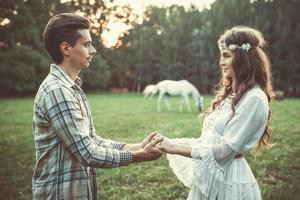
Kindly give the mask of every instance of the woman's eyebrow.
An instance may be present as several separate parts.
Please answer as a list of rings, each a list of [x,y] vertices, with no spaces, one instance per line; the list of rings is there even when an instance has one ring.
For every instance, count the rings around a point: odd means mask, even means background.
[[[231,53],[227,52],[223,52],[223,55],[231,55]]]

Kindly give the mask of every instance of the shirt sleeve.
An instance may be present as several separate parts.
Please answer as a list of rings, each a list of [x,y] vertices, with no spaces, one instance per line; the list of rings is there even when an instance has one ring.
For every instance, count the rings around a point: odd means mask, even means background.
[[[101,147],[105,147],[117,149],[121,150],[127,143],[125,142],[119,142],[107,139],[104,139],[98,135],[95,134],[95,136],[96,144]]]
[[[82,163],[87,166],[102,168],[110,168],[127,165],[132,162],[132,153],[126,150],[121,150],[102,147],[102,146],[97,144],[97,140],[95,140],[89,136],[88,125],[81,112],[81,109],[79,103],[74,95],[71,91],[66,88],[62,88],[58,88],[51,91],[45,96],[45,103],[47,111],[47,115],[50,119],[51,125],[61,142],[65,144],[67,149]]]

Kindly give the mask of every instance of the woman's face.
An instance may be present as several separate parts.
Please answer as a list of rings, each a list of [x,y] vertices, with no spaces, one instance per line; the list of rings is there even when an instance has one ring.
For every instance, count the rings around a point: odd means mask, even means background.
[[[235,74],[234,73],[233,68],[233,64],[234,56],[233,52],[230,51],[226,49],[220,51],[220,56],[219,65],[221,69],[223,76],[223,78],[230,79],[234,79]]]

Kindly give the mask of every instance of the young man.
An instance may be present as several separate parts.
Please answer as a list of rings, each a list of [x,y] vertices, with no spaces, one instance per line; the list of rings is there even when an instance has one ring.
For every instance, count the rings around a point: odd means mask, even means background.
[[[96,172],[95,168],[110,168],[128,165],[133,162],[138,162],[154,160],[160,157],[162,152],[154,146],[161,141],[163,137],[153,138],[156,134],[155,132],[151,133],[145,140],[138,144],[129,144],[103,139],[96,134],[87,98],[81,88],[82,83],[78,75],[80,71],[88,67],[96,51],[92,45],[91,37],[89,31],[90,26],[89,22],[86,18],[70,13],[62,13],[51,18],[44,31],[43,38],[45,47],[49,55],[55,64],[51,65],[50,72],[41,85],[35,97],[34,106],[33,124],[36,153],[36,163],[32,181],[33,199],[97,199],[97,189]]]

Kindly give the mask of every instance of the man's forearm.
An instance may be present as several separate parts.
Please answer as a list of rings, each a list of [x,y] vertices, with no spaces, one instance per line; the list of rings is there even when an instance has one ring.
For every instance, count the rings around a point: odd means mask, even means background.
[[[130,152],[132,153],[132,162],[141,162],[146,161],[146,156],[143,150],[136,150],[138,151],[134,151]]]
[[[137,151],[142,149],[142,147],[140,143],[133,143],[131,144],[127,144],[124,146],[123,146],[122,150]]]

